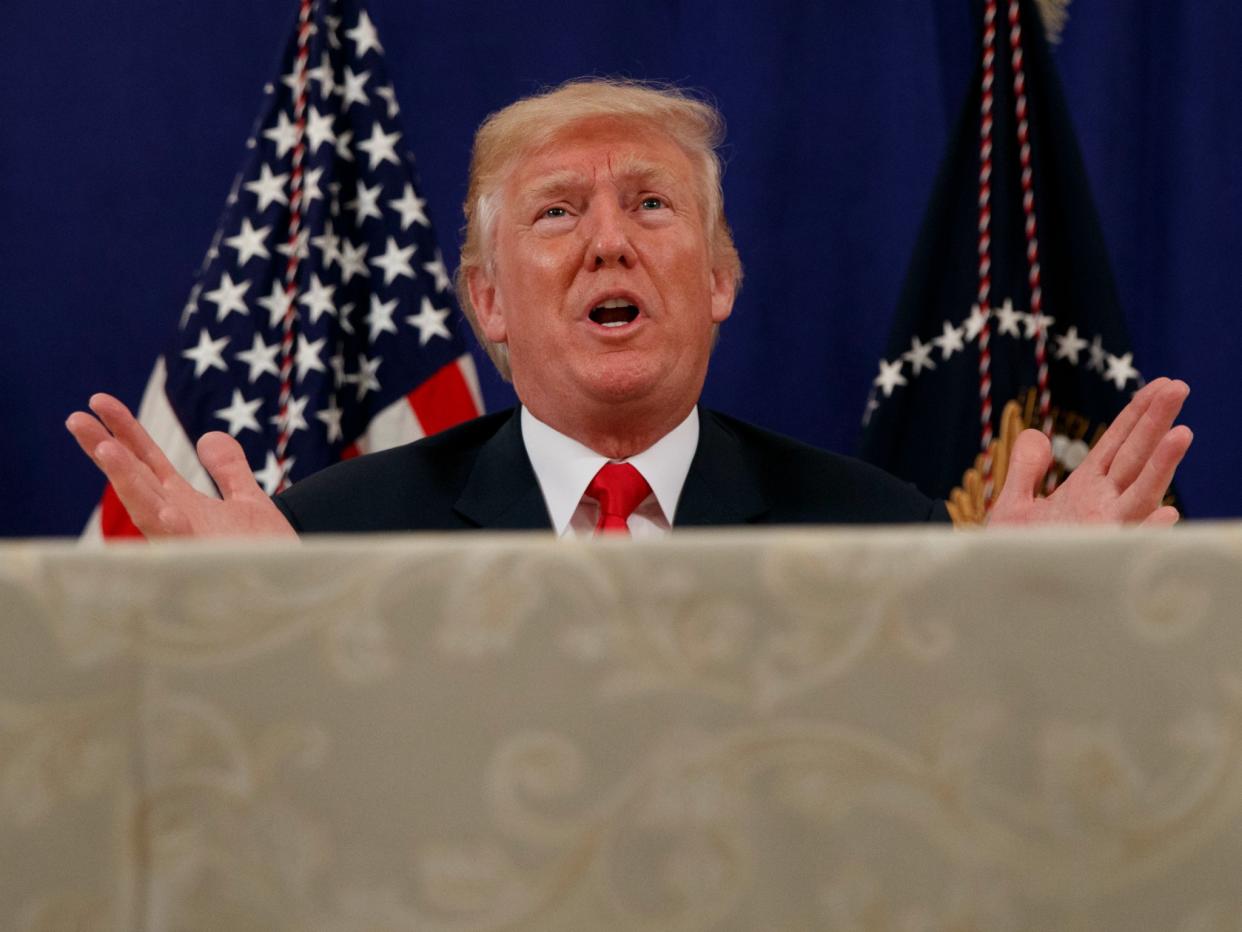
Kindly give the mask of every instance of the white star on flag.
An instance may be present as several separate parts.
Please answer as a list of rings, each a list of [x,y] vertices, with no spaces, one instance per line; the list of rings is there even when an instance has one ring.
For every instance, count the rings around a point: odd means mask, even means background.
[[[395,298],[386,302],[381,301],[377,294],[372,294],[370,300],[370,310],[366,318],[370,332],[370,339],[372,344],[383,332],[396,333],[397,329],[393,321],[393,315],[399,302]]]
[[[213,412],[216,417],[226,421],[228,433],[234,437],[238,436],[242,430],[248,429],[258,432],[262,431],[260,425],[255,416],[262,403],[262,398],[251,401],[246,400],[239,389],[233,389],[231,404],[227,407]]]
[[[341,422],[343,412],[336,402],[335,396],[330,396],[327,407],[323,410],[316,412],[315,417],[325,424],[328,443],[340,442],[343,438]]]
[[[315,325],[323,314],[335,315],[335,310],[333,298],[336,286],[324,284],[316,273],[312,273],[310,285],[298,300],[299,304],[305,306],[310,314],[310,324]]]
[[[245,184],[243,188],[255,194],[258,200],[258,212],[264,213],[272,203],[278,203],[284,205],[288,203],[284,188],[288,173],[274,174],[268,164],[264,163],[260,169],[260,178]]]
[[[247,350],[242,350],[235,353],[235,358],[249,367],[248,381],[252,384],[263,374],[270,374],[274,376],[279,376],[279,371],[275,361],[280,351],[280,343],[266,344],[258,333],[254,333],[252,347]]]
[[[303,183],[303,196],[305,204],[309,206],[314,200],[321,200],[323,196],[320,186],[320,180],[324,170],[322,167],[309,170],[305,173]]]
[[[320,65],[307,71],[308,78],[318,81],[320,86],[320,97],[326,100],[336,89],[333,71],[329,55],[325,52],[321,57]]]
[[[436,285],[437,291],[443,292],[449,289],[451,282],[439,251],[438,249],[434,260],[423,264],[424,270],[433,275]]]
[[[382,54],[383,50],[378,38],[377,32],[367,12],[365,10],[360,13],[357,25],[351,29],[346,30],[345,35],[355,43],[355,55],[360,60],[369,50],[374,50]]]
[[[310,399],[309,396],[297,397],[292,395],[283,414],[279,412],[271,417],[270,422],[282,430],[286,430],[291,434],[308,428],[308,424],[305,418],[305,409]]]
[[[277,158],[283,158],[292,150],[296,143],[298,134],[297,126],[283,110],[277,116],[277,126],[268,129],[263,132],[263,136],[273,141],[277,148]]]
[[[369,245],[365,243],[357,246],[347,239],[343,239],[341,245],[341,250],[339,254],[342,282],[346,285],[356,275],[370,278],[369,268],[366,263],[366,255]]]
[[[416,250],[416,246],[412,244],[407,247],[399,248],[394,238],[389,237],[387,243],[385,252],[381,256],[370,259],[370,263],[384,272],[384,284],[389,286],[396,277],[403,276],[413,279],[414,273],[410,260]]]
[[[276,246],[276,251],[287,258],[296,250],[297,257],[300,259],[306,259],[309,255],[308,230],[304,229],[297,234],[295,240],[295,244],[292,248],[287,241],[281,243]]]
[[[357,397],[359,401],[370,391],[378,391],[382,388],[377,376],[381,361],[381,356],[368,360],[363,354],[359,359],[359,367],[355,378],[358,388]]]
[[[324,114],[312,105],[308,112],[308,119],[305,131],[309,151],[314,154],[323,143],[335,143],[335,133],[332,126],[333,118],[331,114]]]
[[[439,336],[449,340],[451,335],[445,323],[449,313],[448,309],[437,309],[427,297],[422,296],[419,314],[407,316],[406,321],[418,329],[420,346],[425,346],[432,337]]]
[[[354,156],[352,149],[353,139],[353,130],[344,130],[337,134],[336,145],[336,154],[339,159],[345,162],[354,162]]]
[[[932,369],[936,368],[931,356],[934,347],[932,343],[924,344],[915,335],[912,339],[911,349],[903,354],[902,358],[910,363],[912,368],[912,375],[918,376],[924,368]]]
[[[971,307],[970,315],[963,323],[966,339],[969,343],[976,340],[991,316],[990,310],[986,311],[976,304]]]
[[[382,214],[378,205],[379,197],[382,192],[382,185],[377,184],[373,187],[368,187],[363,181],[359,180],[357,188],[357,195],[355,199],[347,204],[346,208],[356,211],[356,223],[360,228],[366,219],[370,217],[377,219],[382,219]]]
[[[303,334],[299,334],[297,340],[296,359],[297,377],[298,381],[303,380],[309,371],[327,372],[320,355],[327,340],[326,336],[312,342]]]
[[[426,201],[416,194],[412,185],[407,183],[401,198],[390,201],[388,206],[397,211],[401,217],[401,228],[403,232],[414,222],[427,227],[429,222],[424,210]]]
[[[269,327],[274,328],[280,326],[290,306],[290,300],[285,287],[281,282],[273,280],[268,296],[257,299],[257,303],[269,311]]]
[[[1020,337],[1021,333],[1019,329],[1023,316],[1022,312],[1015,310],[1011,300],[1007,298],[996,311],[996,317],[998,325],[997,330],[999,334]]]
[[[279,462],[273,452],[267,451],[264,469],[254,472],[254,477],[267,495],[274,495],[282,482],[294,465],[295,460],[291,457],[286,458],[283,464]]]
[[[1041,328],[1045,334],[1048,334],[1055,322],[1055,319],[1041,312],[1037,313],[1032,312],[1024,316],[1025,336],[1028,339],[1034,339]]]
[[[1113,383],[1118,390],[1123,390],[1129,381],[1138,377],[1138,370],[1132,365],[1133,353],[1126,353],[1121,356],[1115,356],[1107,353],[1107,371],[1104,377]]]
[[[322,264],[325,269],[330,269],[332,265],[340,260],[339,237],[334,234],[331,219],[327,219],[324,225],[324,232],[310,240],[311,244],[321,252]]]
[[[963,333],[963,328],[954,326],[948,321],[944,321],[941,336],[935,337],[932,341],[941,351],[943,361],[951,358],[955,352],[964,350]]]
[[[363,90],[370,77],[369,69],[356,74],[347,66],[344,71],[343,98],[343,105],[347,109],[354,104],[365,106],[369,103],[369,99]]]
[[[237,263],[239,267],[245,266],[253,257],[270,258],[270,254],[264,241],[272,229],[269,225],[256,230],[249,217],[243,217],[241,230],[235,235],[224,240],[225,244],[236,250],[238,254]]]
[[[218,287],[201,295],[203,299],[217,305],[217,322],[223,321],[231,311],[241,314],[248,314],[248,309],[242,297],[248,289],[250,284],[247,279],[235,284],[228,273],[223,272]]]
[[[872,383],[877,387],[881,389],[886,397],[890,397],[895,387],[908,385],[908,381],[902,373],[903,362],[899,359],[892,362],[881,360],[879,364],[881,370]]]
[[[1090,359],[1088,365],[1089,369],[1103,373],[1105,369],[1105,361],[1107,354],[1103,347],[1101,337],[1097,334],[1092,341],[1088,350]]]
[[[376,94],[384,99],[387,103],[387,114],[390,119],[395,118],[400,111],[396,98],[395,91],[391,86],[384,86],[376,89]]]
[[[198,344],[192,348],[182,351],[181,355],[195,363],[195,377],[201,377],[210,367],[227,372],[227,367],[221,354],[224,347],[229,341],[229,337],[223,337],[217,340],[212,340],[209,335],[205,327],[199,334]]]
[[[400,161],[396,153],[394,144],[400,139],[400,132],[385,134],[377,123],[372,125],[371,135],[368,140],[358,143],[357,148],[368,154],[370,170],[374,171],[380,164],[387,161],[399,165]]]
[[[1064,335],[1055,336],[1056,347],[1055,354],[1057,359],[1067,359],[1074,365],[1079,365],[1079,353],[1088,346],[1088,341],[1080,337],[1076,326],[1071,326]]]

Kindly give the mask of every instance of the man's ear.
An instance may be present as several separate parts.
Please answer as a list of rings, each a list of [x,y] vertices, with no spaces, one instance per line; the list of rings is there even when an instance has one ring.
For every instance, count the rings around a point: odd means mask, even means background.
[[[495,343],[507,343],[507,326],[495,284],[484,268],[475,266],[469,270],[467,276],[467,285],[471,301],[474,307],[480,328],[487,339]]]
[[[735,269],[723,266],[719,266],[712,269],[712,319],[714,323],[720,324],[730,316],[736,293],[737,275]]]

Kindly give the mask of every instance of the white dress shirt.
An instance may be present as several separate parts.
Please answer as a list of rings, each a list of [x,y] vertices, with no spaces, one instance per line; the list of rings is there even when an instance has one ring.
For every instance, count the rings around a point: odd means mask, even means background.
[[[669,532],[686,477],[698,443],[699,423],[696,407],[679,425],[648,449],[625,460],[610,460],[540,421],[523,406],[520,412],[523,441],[545,501],[553,528],[558,537],[588,537],[594,534],[599,515],[599,503],[583,494],[601,466],[609,462],[630,462],[640,473],[653,491],[638,506],[627,522],[631,535],[636,538],[664,536]]]

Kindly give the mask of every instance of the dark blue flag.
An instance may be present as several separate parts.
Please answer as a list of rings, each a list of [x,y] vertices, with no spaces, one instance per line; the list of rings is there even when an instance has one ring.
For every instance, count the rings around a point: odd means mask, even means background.
[[[979,66],[937,181],[900,297],[886,358],[880,361],[864,417],[861,455],[936,497],[949,498],[955,518],[978,519],[1003,478],[1007,445],[1021,426],[1043,427],[1052,435],[1055,464],[1049,487],[1080,462],[1093,442],[1144,381],[1135,364],[1086,176],[1039,15],[1031,0],[991,0],[983,5]]]

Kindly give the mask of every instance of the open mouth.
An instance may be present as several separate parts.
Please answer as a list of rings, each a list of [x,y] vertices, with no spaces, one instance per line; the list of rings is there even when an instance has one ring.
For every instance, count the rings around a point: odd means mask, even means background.
[[[623,298],[610,299],[595,307],[589,313],[589,318],[598,325],[611,329],[624,327],[637,319],[639,315],[639,308]]]

